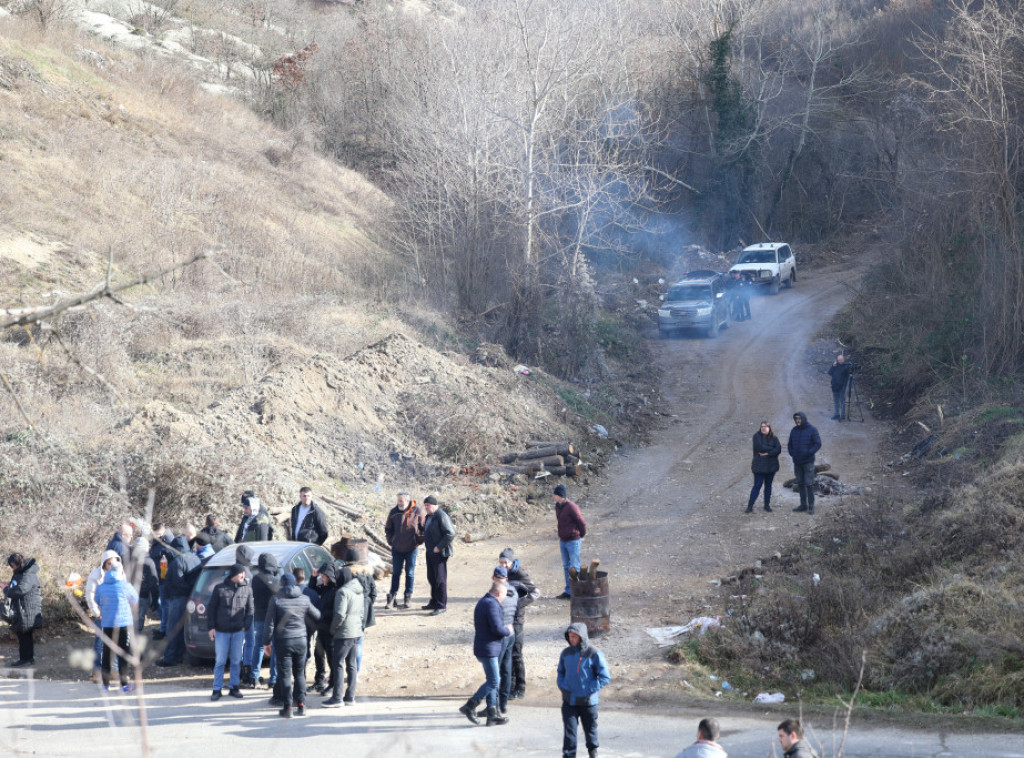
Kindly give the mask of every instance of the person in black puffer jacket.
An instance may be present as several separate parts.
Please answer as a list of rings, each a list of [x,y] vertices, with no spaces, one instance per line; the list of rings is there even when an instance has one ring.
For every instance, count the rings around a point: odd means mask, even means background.
[[[317,622],[322,615],[296,584],[295,577],[288,572],[281,576],[280,590],[269,602],[261,640],[265,647],[265,652],[269,654],[273,642],[281,678],[280,697],[284,704],[278,715],[291,719],[294,705],[298,715],[304,715],[306,690],[305,673],[307,645],[307,617]]]
[[[754,434],[752,439],[753,449],[752,472],[754,476],[754,483],[749,496],[746,513],[751,513],[763,485],[764,491],[764,508],[765,512],[771,512],[770,502],[774,475],[780,468],[778,459],[781,452],[781,442],[774,434],[770,424],[767,420],[763,420],[760,425],[759,431]]]
[[[258,679],[264,655],[264,651],[262,639],[267,611],[271,598],[279,591],[282,571],[275,556],[263,552],[258,559],[258,567],[252,581],[255,611],[254,621],[256,641],[252,662],[252,676]],[[276,658],[271,651],[270,657],[268,685],[273,688],[277,681]]]
[[[796,483],[800,498],[800,506],[793,511],[814,514],[815,456],[822,445],[818,430],[808,422],[805,413],[798,411],[793,416],[795,425],[790,433],[787,448],[793,461]]]
[[[314,683],[311,689],[319,693],[326,691],[328,684],[328,658],[331,654],[332,646],[332,639],[330,629],[331,621],[330,612],[322,612],[320,620],[316,623],[316,633],[314,659],[315,665],[315,676]],[[333,608],[334,596],[338,589],[337,585],[338,567],[334,562],[328,562],[321,567],[317,575],[316,591],[319,597],[318,608],[324,611]]]
[[[4,595],[12,600],[13,619],[11,623],[17,635],[19,644],[19,660],[12,667],[30,666],[35,664],[34,657],[34,630],[43,626],[41,591],[38,576],[39,568],[34,558],[26,558],[20,553],[12,553],[7,560],[8,565],[13,571],[12,579],[4,588]]]

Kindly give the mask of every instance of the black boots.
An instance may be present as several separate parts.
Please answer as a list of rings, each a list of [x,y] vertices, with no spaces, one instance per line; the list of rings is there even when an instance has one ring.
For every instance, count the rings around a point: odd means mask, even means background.
[[[403,603],[399,604],[396,599],[395,607],[399,609],[408,609],[410,605],[411,598],[411,594],[404,594]]]
[[[393,603],[395,599],[395,594],[391,594],[389,593],[386,597],[386,602],[384,608],[387,609],[391,608]]]
[[[491,706],[487,708],[486,717],[486,726],[501,725],[506,725],[509,721],[508,717],[500,715],[496,706]]]
[[[459,708],[460,713],[464,715],[474,724],[478,724],[480,723],[475,711],[480,702],[481,701],[470,698],[464,705]]]

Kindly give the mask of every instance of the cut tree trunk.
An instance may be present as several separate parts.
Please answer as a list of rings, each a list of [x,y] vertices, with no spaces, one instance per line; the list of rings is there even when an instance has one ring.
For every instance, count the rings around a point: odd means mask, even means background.
[[[561,443],[563,444],[532,448],[518,455],[518,460],[533,460],[557,455],[562,456],[573,454],[575,451],[572,445],[568,443]]]

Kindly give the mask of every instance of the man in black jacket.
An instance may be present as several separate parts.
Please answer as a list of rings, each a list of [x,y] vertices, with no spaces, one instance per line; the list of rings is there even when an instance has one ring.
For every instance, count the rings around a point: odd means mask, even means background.
[[[834,413],[830,420],[842,421],[846,416],[846,398],[847,386],[853,367],[847,363],[844,355],[840,353],[828,371],[834,403]]]
[[[330,630],[331,620],[330,612],[321,613],[321,618],[316,625],[315,650],[314,654],[315,672],[315,677],[312,689],[320,694],[327,689],[328,684],[327,669],[327,662],[332,650],[332,638]],[[315,589],[319,597],[318,608],[326,611],[333,608],[334,596],[338,588],[337,584],[338,568],[334,562],[328,562],[321,567],[317,575],[317,581]]]
[[[519,597],[519,602],[513,623],[515,637],[512,648],[512,670],[510,699],[522,699],[525,695],[526,678],[525,673],[525,662],[523,654],[524,629],[526,608],[541,595],[519,559],[514,558],[514,550],[510,547],[502,551],[499,556],[499,565],[507,570],[509,587],[515,589]]]
[[[252,627],[254,615],[253,591],[246,578],[247,572],[243,565],[236,563],[230,568],[228,578],[214,588],[207,607],[212,626],[209,632],[210,639],[215,643],[215,662],[212,701],[221,699],[225,665],[230,657],[229,697],[243,698],[239,688],[243,645],[246,631]]]
[[[305,672],[307,645],[306,617],[315,622],[319,620],[321,614],[296,584],[295,577],[288,572],[281,577],[281,590],[270,600],[265,621],[262,640],[265,652],[269,656],[272,642],[276,653],[281,682],[280,695],[284,704],[278,714],[285,718],[291,718],[295,706],[295,715],[304,716],[306,691]]]
[[[289,526],[289,535],[290,539],[301,542],[308,542],[321,545],[326,541],[328,534],[328,528],[325,514],[321,507],[313,501],[311,487],[302,487],[299,494],[300,502],[292,508]]]
[[[256,647],[253,652],[251,675],[258,680],[264,655],[264,649],[262,640],[266,616],[271,598],[279,591],[282,571],[276,557],[269,553],[260,553],[258,560],[258,568],[253,577],[252,586],[254,599]],[[278,673],[276,659],[271,649],[268,685],[273,689],[277,681]]]
[[[176,538],[172,543],[172,548],[178,552],[169,565],[166,578],[166,595],[169,605],[167,634],[168,642],[162,657],[156,661],[156,666],[173,666],[182,664],[185,652],[184,629],[186,605],[201,568],[201,562],[198,556],[189,550],[187,538],[183,535]]]
[[[787,443],[787,450],[793,461],[796,484],[800,499],[800,506],[792,510],[796,512],[805,512],[814,515],[815,455],[822,445],[821,439],[817,429],[808,422],[805,414],[799,410],[793,415],[794,424]]]
[[[453,553],[453,543],[455,536],[455,531],[449,515],[438,506],[436,497],[432,495],[425,498],[424,507],[427,515],[424,530],[424,541],[426,553],[427,579],[431,589],[431,600],[422,609],[431,611],[430,615],[434,616],[446,613],[447,601],[447,560]]]
[[[214,551],[218,552],[234,542],[232,538],[220,528],[219,522],[214,515],[207,515],[205,522],[205,526],[200,532],[208,536]]]

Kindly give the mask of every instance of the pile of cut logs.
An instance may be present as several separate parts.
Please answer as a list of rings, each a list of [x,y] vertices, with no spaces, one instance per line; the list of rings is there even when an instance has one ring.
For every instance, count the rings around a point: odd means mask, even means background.
[[[579,473],[580,461],[578,452],[571,443],[565,442],[537,441],[527,441],[525,451],[518,453],[509,453],[501,457],[502,466],[496,467],[507,472],[538,476],[554,475],[575,477]]]
[[[594,558],[588,566],[582,566],[578,572],[573,566],[569,568],[570,579],[574,582],[579,581],[589,581],[597,578],[598,571],[600,564],[600,559]]]

